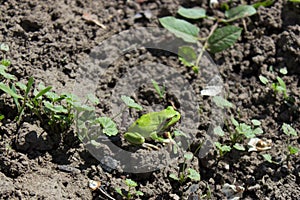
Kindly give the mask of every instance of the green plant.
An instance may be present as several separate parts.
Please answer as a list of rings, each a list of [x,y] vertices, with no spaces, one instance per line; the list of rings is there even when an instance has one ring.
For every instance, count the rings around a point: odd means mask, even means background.
[[[188,166],[188,162],[190,162],[193,158],[194,157],[193,153],[189,152],[188,152],[184,154],[184,160],[183,165],[180,171],[180,167],[179,170],[177,174],[173,173],[170,174],[169,177],[177,181],[181,184],[182,184],[189,178],[194,181],[200,181],[200,175],[195,169],[185,166]]]
[[[129,199],[133,199],[134,197],[143,196],[143,192],[142,192],[138,190],[136,190],[136,188],[138,185],[136,182],[131,179],[127,179],[126,178],[125,183],[128,187],[127,190],[123,190],[126,192],[123,192],[121,188],[117,188],[115,189],[117,193],[121,195],[124,198]]]
[[[158,94],[161,100],[162,98],[163,100],[165,93],[165,86],[161,87],[159,85],[155,80],[151,80],[153,85],[153,86]]]
[[[220,158],[221,157],[223,157],[226,153],[231,151],[232,148],[230,146],[226,145],[222,145],[221,143],[217,142],[214,143],[216,147],[219,151]]]
[[[242,28],[232,25],[226,25],[229,23],[242,18],[248,17],[255,14],[256,10],[253,6],[249,5],[241,5],[225,11],[225,15],[226,19],[220,19],[216,17],[206,15],[206,11],[202,8],[188,8],[180,7],[178,10],[178,14],[188,19],[197,20],[203,18],[209,19],[215,21],[215,24],[211,28],[210,32],[206,38],[199,38],[200,29],[196,26],[192,24],[185,20],[175,18],[170,16],[161,18],[159,20],[162,26],[174,34],[178,37],[189,43],[198,43],[199,41],[203,43],[202,48],[198,56],[195,50],[190,46],[184,46],[179,48],[178,54],[181,61],[185,66],[192,67],[195,72],[199,71],[198,70],[199,64],[205,50],[209,51],[211,53],[216,53],[224,50],[230,47],[237,41],[240,36],[242,32]],[[219,27],[220,23],[226,24],[224,27]]]
[[[273,164],[277,164],[279,163],[272,160],[272,156],[269,154],[263,154],[262,157],[268,162]]]
[[[283,133],[285,133],[288,137],[287,145],[288,153],[287,158],[287,162],[289,161],[291,156],[297,154],[299,152],[299,148],[290,145],[290,139],[292,136],[296,136],[298,135],[295,129],[288,124],[284,123],[283,122],[282,129]]]

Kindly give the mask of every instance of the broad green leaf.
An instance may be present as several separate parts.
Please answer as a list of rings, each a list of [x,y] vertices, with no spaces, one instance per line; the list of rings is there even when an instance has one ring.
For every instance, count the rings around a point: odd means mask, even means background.
[[[262,75],[259,75],[259,78],[261,82],[265,85],[270,81],[264,76]]]
[[[55,113],[62,113],[67,114],[68,112],[68,110],[63,107],[64,106],[58,105],[54,105],[51,103],[47,101],[43,101],[44,104],[46,108]]]
[[[225,99],[221,96],[214,96],[213,99],[214,103],[219,107],[222,108],[222,109],[227,107],[232,108],[233,106],[233,104],[227,100]]]
[[[261,122],[260,121],[256,119],[252,119],[251,121],[254,126],[260,126],[261,124]]]
[[[295,129],[288,124],[284,123],[283,122],[282,128],[283,132],[287,135],[290,135],[297,136],[297,133]]]
[[[159,20],[163,27],[165,28],[174,34],[178,37],[183,39],[184,41],[192,43],[197,43],[200,29],[196,26],[184,20],[173,18],[175,17],[162,17],[164,18],[160,18]]]
[[[196,181],[200,181],[200,174],[195,170],[191,168],[189,168],[188,171],[188,176],[186,176],[192,180]]]
[[[258,2],[252,5],[253,7],[257,9],[257,8],[261,6],[266,7],[273,5],[274,1],[275,0],[266,0],[262,2]]]
[[[290,146],[288,146],[289,153],[292,155],[294,155],[298,153],[299,151],[300,150],[296,147]]]
[[[7,44],[3,43],[1,43],[0,46],[0,50],[5,52],[9,51],[9,46]]]
[[[215,146],[220,150],[223,152],[230,152],[231,151],[231,147],[227,145],[222,145],[221,143],[217,142],[215,142]]]
[[[137,185],[137,183],[131,179],[126,179],[125,182],[126,185],[130,187],[136,187]]]
[[[34,98],[33,101],[34,101],[40,97],[41,96],[45,94],[50,90],[52,89],[52,86],[49,86],[39,92]]]
[[[263,130],[260,128],[258,127],[254,129],[253,132],[255,135],[258,135],[263,133]]]
[[[233,149],[234,148],[237,150],[241,151],[245,151],[245,147],[242,145],[238,143],[236,143],[233,145]]]
[[[209,36],[208,43],[208,47],[210,52],[212,53],[216,53],[224,50],[232,46],[237,40],[240,37],[242,30],[243,29],[232,25],[229,25],[224,27],[216,29],[210,37]]]
[[[114,136],[118,134],[118,130],[116,125],[114,121],[111,118],[107,117],[100,117],[95,120],[101,125],[103,129],[103,133],[107,135],[108,136]]]
[[[262,155],[265,160],[270,163],[273,163],[272,158],[270,154],[264,154]]]
[[[132,98],[128,97],[129,96],[122,95],[121,98],[126,105],[131,108],[138,109],[136,110],[141,110],[143,109],[142,106],[141,106],[135,102]]]
[[[221,137],[225,135],[224,132],[220,126],[216,126],[218,127],[215,127],[213,131],[214,131],[214,134],[221,136]]]
[[[197,58],[197,55],[195,51],[192,47],[188,46],[181,46],[180,48],[179,46],[178,53],[179,59],[184,65],[189,67],[194,66],[195,63]]]
[[[249,5],[241,5],[236,7],[229,9],[231,10],[225,11],[225,16],[229,19],[224,21],[229,22],[236,20],[237,19],[238,19],[250,16],[256,14],[256,10],[253,6]]]
[[[191,19],[198,19],[206,17],[206,10],[202,8],[188,8],[180,7],[178,10],[178,14],[179,14],[184,17]]]
[[[192,152],[187,152],[184,154],[184,158],[187,160],[192,160],[194,156]]]
[[[23,99],[23,97],[14,92],[14,91],[4,84],[2,83],[0,83],[0,89],[6,93],[14,98]]]
[[[168,176],[171,178],[175,180],[179,181],[179,179],[176,174],[172,173]]]

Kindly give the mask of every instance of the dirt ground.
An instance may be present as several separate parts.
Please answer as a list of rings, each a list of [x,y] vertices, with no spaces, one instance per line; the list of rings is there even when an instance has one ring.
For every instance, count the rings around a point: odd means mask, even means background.
[[[211,56],[224,83],[225,98],[235,106],[226,110],[226,117],[233,116],[240,122],[250,123],[251,119],[260,119],[264,133],[260,138],[272,140],[272,149],[262,152],[250,152],[233,150],[220,159],[217,149],[212,149],[202,158],[195,156],[190,165],[200,173],[201,181],[188,180],[184,184],[180,184],[167,176],[178,168],[182,160],[174,158],[171,164],[162,169],[151,172],[135,174],[120,170],[110,169],[92,155],[78,139],[74,126],[64,133],[50,131],[37,117],[27,114],[19,126],[14,119],[17,113],[13,102],[9,97],[2,94],[0,100],[0,110],[5,116],[0,129],[0,199],[109,199],[100,190],[92,191],[88,185],[89,180],[100,180],[104,191],[116,199],[123,199],[116,193],[115,188],[124,186],[124,178],[131,178],[138,183],[138,189],[145,194],[140,199],[198,199],[205,194],[210,195],[210,199],[226,199],[222,189],[225,183],[245,187],[240,199],[300,199],[300,161],[299,154],[291,157],[290,161],[286,163],[288,137],[281,131],[282,123],[290,124],[299,134],[300,128],[299,108],[300,102],[300,6],[284,0],[276,0],[272,6],[258,8],[257,14],[245,19],[247,30],[243,31],[242,36],[234,46],[222,52]],[[207,0],[123,0],[107,1],[87,0],[43,1],[12,0],[1,1],[0,14],[0,41],[11,47],[7,56],[13,62],[8,70],[24,83],[32,76],[37,80],[53,86],[57,92],[75,92],[74,84],[78,79],[78,71],[83,62],[102,42],[123,31],[143,27],[161,28],[157,18],[168,16],[175,16],[179,6],[192,7],[198,6],[207,9],[210,15],[217,11],[210,8]],[[211,98],[198,95],[205,85],[202,79],[191,70],[182,65],[175,54],[145,49],[132,51],[111,64],[103,77],[96,84],[96,95],[101,100],[97,108],[100,114],[111,116],[115,113],[110,97],[113,91],[123,91],[118,86],[124,84],[135,85],[146,69],[140,70],[141,74],[132,77],[132,83],[122,83],[127,73],[137,65],[141,66],[153,63],[166,65],[184,77],[181,84],[189,83],[197,98],[194,102],[200,105],[202,110],[197,126],[188,122],[184,126],[191,127],[196,126],[196,139],[190,148],[194,151],[205,136],[210,123],[209,111]],[[285,81],[288,93],[294,99],[293,103],[287,103],[281,95],[275,95],[272,89],[259,81],[259,74],[275,81],[278,75]],[[159,99],[147,85],[138,91],[140,104],[148,108],[160,103]],[[107,29],[87,21],[82,17],[84,13],[94,14]],[[207,34],[212,23],[205,18],[198,23],[203,35]],[[266,162],[261,155],[265,153],[271,154],[273,160],[281,164]],[[290,144],[299,148],[300,136],[290,138]],[[284,66],[288,72],[285,76],[279,72]],[[224,132],[230,132],[230,127],[225,123]],[[218,140],[225,143],[229,138],[225,137]],[[175,105],[185,112],[184,105]],[[147,154],[147,150],[140,148],[139,152]],[[236,25],[243,27],[242,21],[237,21]],[[149,158],[150,167],[156,166]],[[233,5],[238,5],[240,1],[233,1]],[[126,144],[123,139],[120,145]],[[175,100],[170,95],[169,100]],[[108,60],[102,59],[103,64]],[[249,4],[256,2],[249,0]]]

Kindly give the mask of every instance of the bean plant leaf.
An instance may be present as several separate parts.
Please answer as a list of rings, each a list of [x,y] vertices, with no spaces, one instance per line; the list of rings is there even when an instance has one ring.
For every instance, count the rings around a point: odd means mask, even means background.
[[[61,105],[54,105],[51,103],[47,101],[43,101],[45,107],[51,111],[55,113],[62,113],[67,114],[68,112],[68,110]]]
[[[138,109],[136,110],[141,110],[143,109],[142,106],[141,106],[138,104],[131,98],[125,95],[122,95],[121,98],[126,105],[131,108]]]
[[[295,129],[288,124],[284,123],[283,122],[282,128],[283,132],[287,135],[290,135],[297,136],[297,133]]]
[[[233,106],[233,104],[227,100],[225,99],[221,96],[214,96],[213,99],[214,103],[219,107],[222,108],[222,109],[227,107],[232,108]]]
[[[195,170],[191,168],[189,168],[188,171],[188,176],[186,176],[192,180],[196,181],[200,181],[200,174]]]
[[[237,150],[241,151],[245,151],[245,147],[242,145],[238,143],[236,143],[233,145],[233,149],[234,148]]]
[[[270,81],[265,77],[266,76],[261,75],[260,74],[259,78],[261,82],[265,85]]]
[[[174,17],[162,17],[164,18],[160,18],[159,20],[163,27],[165,28],[174,34],[178,37],[183,39],[184,41],[192,43],[197,43],[198,40],[197,40],[199,33],[200,29],[196,26],[184,20],[178,19],[177,19]]]
[[[193,19],[198,19],[206,17],[206,10],[202,8],[188,8],[180,7],[178,10],[178,14],[179,14],[184,17],[186,18]]]
[[[126,179],[125,182],[126,185],[130,187],[136,187],[137,185],[137,183],[131,179]]]
[[[230,25],[224,27],[216,29],[210,37],[209,36],[208,43],[208,47],[210,52],[212,53],[216,53],[224,50],[232,46],[237,40],[240,37],[242,30],[243,29],[236,26]]]
[[[256,119],[252,119],[251,121],[254,126],[260,126],[261,124],[261,122],[260,121]]]
[[[100,124],[103,129],[102,132],[108,136],[114,136],[118,134],[118,130],[116,125],[114,121],[111,118],[107,117],[100,117],[96,119],[96,122],[100,123]]]
[[[187,160],[192,160],[194,156],[192,152],[187,152],[184,154],[184,158]]]
[[[225,16],[229,19],[224,21],[229,22],[242,18],[247,17],[248,17],[252,15],[256,14],[256,10],[253,6],[249,5],[241,5],[236,7],[229,9],[231,10],[225,11]]]
[[[14,91],[7,86],[3,83],[0,83],[0,90],[4,91],[6,93],[12,97],[14,98],[23,99],[23,97],[14,92]]]
[[[194,66],[195,61],[196,63],[197,55],[195,51],[192,47],[188,46],[181,46],[180,48],[179,46],[178,53],[179,59],[182,63],[183,64],[188,67]]]

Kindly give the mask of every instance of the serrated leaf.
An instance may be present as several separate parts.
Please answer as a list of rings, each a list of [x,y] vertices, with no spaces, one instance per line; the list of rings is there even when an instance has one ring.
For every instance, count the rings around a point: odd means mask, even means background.
[[[141,110],[143,109],[142,106],[141,106],[135,102],[132,98],[128,97],[129,96],[122,95],[121,98],[126,105],[131,108],[138,109],[136,110]]]
[[[189,168],[188,171],[188,176],[186,176],[192,180],[196,181],[200,181],[200,174],[195,170],[191,168]]]
[[[261,122],[259,120],[253,119],[251,121],[254,126],[260,126],[261,124]]]
[[[260,74],[259,78],[261,82],[265,85],[270,81],[265,77],[266,76],[261,75]]]
[[[234,148],[240,151],[245,151],[245,147],[242,145],[238,143],[236,143],[233,145],[233,149]]]
[[[233,104],[227,100],[225,99],[221,96],[214,96],[213,99],[214,103],[219,107],[222,108],[222,109],[227,107],[232,108],[233,106]]]
[[[125,182],[126,185],[130,187],[136,187],[137,185],[137,183],[131,179],[126,179]]]
[[[215,127],[213,131],[214,131],[214,134],[221,136],[221,137],[225,135],[224,132],[220,126],[216,126],[218,127]]]
[[[107,117],[100,117],[95,120],[99,123],[100,123],[100,124],[103,129],[103,133],[109,136],[114,136],[118,134],[118,130],[116,125],[114,121],[111,118]]]
[[[179,59],[184,65],[189,67],[194,66],[195,61],[196,63],[197,55],[195,51],[192,47],[188,46],[181,46],[180,48],[179,46],[178,53]]]
[[[162,17],[164,18],[160,18],[159,20],[163,27],[165,28],[174,34],[178,37],[183,39],[184,41],[192,43],[197,43],[200,29],[196,26],[184,20],[173,18],[175,17]]]
[[[229,22],[236,20],[237,19],[238,19],[251,16],[252,15],[256,14],[256,10],[253,6],[249,5],[241,5],[236,7],[229,9],[231,10],[225,11],[225,16],[229,19],[224,21]]]
[[[231,25],[216,29],[210,37],[209,36],[208,43],[208,47],[210,52],[212,53],[216,53],[224,50],[230,47],[237,41],[241,34],[242,30],[243,29],[238,27]]]
[[[11,89],[3,83],[0,83],[0,90],[4,91],[6,93],[14,98],[23,99],[23,97],[17,94]]]
[[[198,19],[206,17],[206,10],[202,8],[188,8],[180,7],[178,10],[178,14],[179,14],[184,17],[186,18],[193,19]]]

